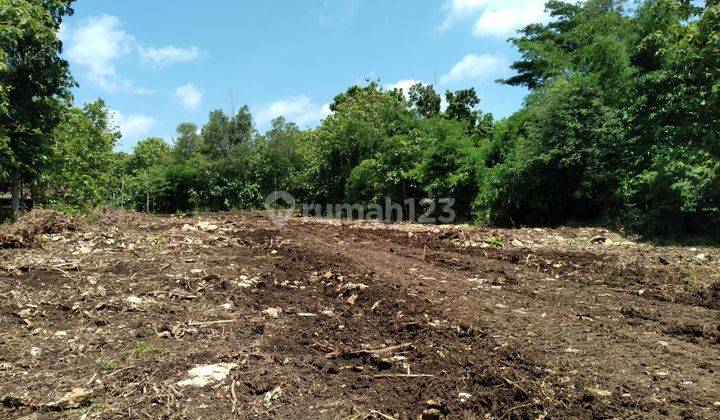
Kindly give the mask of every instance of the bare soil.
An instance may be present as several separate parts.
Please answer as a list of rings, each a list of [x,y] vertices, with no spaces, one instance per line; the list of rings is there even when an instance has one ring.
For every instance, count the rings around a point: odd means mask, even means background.
[[[229,214],[182,218],[111,212],[79,222],[51,217],[21,236],[5,228],[0,238],[16,238],[0,247],[0,417],[171,418],[277,417],[282,418],[507,418],[572,417],[595,418],[720,418],[720,248],[652,247],[600,229],[486,229],[294,219],[283,229],[276,228],[264,214]],[[202,387],[183,384],[192,368],[223,363],[230,371]]]

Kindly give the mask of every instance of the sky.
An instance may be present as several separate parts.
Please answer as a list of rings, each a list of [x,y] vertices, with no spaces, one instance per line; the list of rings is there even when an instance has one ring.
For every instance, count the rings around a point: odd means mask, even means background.
[[[80,87],[73,90],[77,106],[103,97],[123,136],[116,149],[129,152],[138,141],[155,135],[172,144],[178,123],[192,122],[201,127],[213,109],[223,109],[229,114],[246,104],[251,108],[258,130],[265,131],[273,118],[281,115],[303,127],[314,127],[330,113],[329,104],[337,94],[370,78],[389,88],[410,86],[416,81],[433,84],[439,92],[474,87],[482,100],[481,108],[499,118],[508,116],[520,107],[527,90],[498,84],[494,81],[510,74],[509,66],[519,55],[506,40],[527,23],[547,20],[542,0],[269,0],[258,1],[212,0],[76,0],[74,16],[66,19],[59,34],[64,43],[64,54]]]

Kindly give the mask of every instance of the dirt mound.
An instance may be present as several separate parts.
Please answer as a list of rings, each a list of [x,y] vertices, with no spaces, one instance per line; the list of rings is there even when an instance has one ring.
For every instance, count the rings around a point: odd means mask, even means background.
[[[40,209],[36,209],[24,216],[16,223],[0,228],[0,249],[15,248],[25,248],[37,245],[40,236],[46,234],[56,234],[76,230],[78,225],[74,218],[64,213],[51,210]]]

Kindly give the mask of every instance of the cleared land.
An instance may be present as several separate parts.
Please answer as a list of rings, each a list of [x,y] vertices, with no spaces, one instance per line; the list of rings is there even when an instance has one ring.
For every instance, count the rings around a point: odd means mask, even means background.
[[[710,418],[720,416],[720,250],[712,248],[657,248],[596,229],[529,229],[509,230],[335,222],[294,218],[280,231],[262,214],[209,215],[195,218],[154,217],[131,213],[108,213],[80,223],[55,213],[34,212],[21,224],[0,231],[0,412],[1,416],[174,417],[414,418],[425,412],[425,416],[516,418],[577,416],[588,417],[655,417],[662,415]]]

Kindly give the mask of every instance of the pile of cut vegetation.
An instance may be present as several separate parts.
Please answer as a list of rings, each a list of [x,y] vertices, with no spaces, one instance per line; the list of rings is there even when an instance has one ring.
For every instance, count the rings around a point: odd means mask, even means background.
[[[75,219],[67,214],[51,210],[41,209],[35,209],[21,218],[18,222],[0,227],[0,249],[15,248],[25,248],[37,245],[41,236],[47,234],[56,234],[76,230],[78,225]]]

